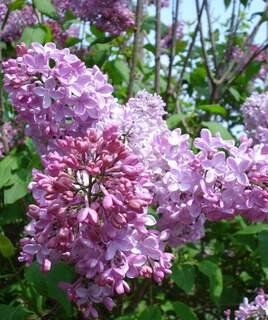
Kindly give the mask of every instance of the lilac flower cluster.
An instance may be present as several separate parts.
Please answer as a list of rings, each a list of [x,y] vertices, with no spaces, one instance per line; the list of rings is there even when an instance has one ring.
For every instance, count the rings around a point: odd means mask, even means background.
[[[36,16],[35,16],[31,5],[25,5],[21,10],[17,10],[11,11],[9,15],[6,23],[4,27],[0,32],[0,37],[3,41],[7,42],[11,42],[16,39],[18,39],[21,35],[23,30],[26,26],[30,26],[36,24],[37,22]],[[7,8],[6,8],[5,4],[0,4],[0,24],[3,17],[4,19],[5,13]]]
[[[56,43],[57,47],[62,48],[64,48],[65,43],[67,39],[72,37],[77,38],[79,38],[79,26],[74,24],[70,26],[67,30],[62,30],[62,29],[61,25],[55,20],[49,19],[46,22],[46,24],[51,30],[54,42]]]
[[[238,64],[242,63],[242,65],[246,63],[251,55],[256,52],[259,48],[259,46],[255,44],[254,44],[247,48],[242,50],[241,48],[237,47],[234,48],[233,53],[233,57]],[[256,56],[255,61],[261,62],[261,66],[259,71],[255,78],[265,81],[267,78],[268,72],[267,59],[265,51],[262,52]]]
[[[96,25],[98,29],[102,31],[111,33],[113,35],[118,35],[125,31],[134,25],[133,14],[129,7],[131,5],[130,1],[124,0],[110,0],[106,1],[102,0],[92,1],[93,0],[84,1],[64,0],[66,1],[58,0],[54,0],[53,3],[62,17],[67,10],[71,11],[74,15],[84,21],[88,21]]]
[[[73,284],[61,284],[66,289],[70,298],[76,302],[85,316],[97,317],[97,312],[93,305],[103,302],[110,311],[114,305],[111,297],[115,294],[122,294],[131,290],[125,279],[141,276],[146,277],[153,277],[157,282],[161,282],[166,273],[170,273],[172,254],[164,252],[167,235],[165,231],[159,232],[146,227],[155,225],[155,219],[147,213],[146,208],[151,203],[152,197],[147,187],[148,177],[137,157],[119,140],[116,127],[109,127],[100,134],[94,129],[89,129],[84,137],[66,137],[57,141],[58,151],[49,153],[43,160],[45,168],[44,173],[34,170],[31,189],[37,205],[31,205],[28,212],[31,222],[25,229],[29,236],[21,240],[23,249],[20,259],[30,265],[35,255],[43,271],[49,271],[52,264],[60,260],[73,264],[79,277]]]
[[[213,221],[224,219],[231,219],[239,214],[251,222],[262,221],[267,222],[268,198],[267,186],[268,178],[268,148],[264,145],[256,145],[252,148],[252,139],[243,138],[239,147],[234,146],[234,141],[225,141],[217,134],[214,138],[207,129],[202,129],[200,138],[194,139],[194,146],[200,151],[195,154],[190,148],[189,135],[181,135],[179,130],[156,136],[153,143],[156,157],[161,161],[156,168],[156,174],[159,174],[159,179],[154,178],[155,190],[155,200],[159,206],[157,211],[161,215],[157,225],[164,230],[169,230],[169,245],[174,246],[200,238],[203,234],[203,225],[206,219]]]
[[[13,126],[14,125],[10,122],[5,122],[1,128],[0,133],[0,159],[1,159],[5,156],[5,152],[4,143],[3,139],[5,139],[9,149],[12,149],[19,141],[20,129]],[[4,133],[4,138],[3,136]]]
[[[28,125],[27,134],[31,136],[38,147],[41,154],[45,153],[54,148],[54,139],[68,135],[75,136],[85,134],[88,127],[92,126],[97,120],[115,100],[112,95],[112,86],[108,84],[106,78],[97,67],[90,69],[86,68],[85,64],[74,55],[67,49],[57,50],[55,44],[49,43],[44,46],[34,42],[28,50],[24,45],[18,47],[18,58],[9,60],[3,63],[4,73],[5,71],[4,87],[9,94],[12,104],[21,117]]]
[[[244,119],[245,127],[250,137],[254,139],[254,141],[264,143],[268,143],[268,114],[267,116],[268,110],[268,93],[258,94],[256,93],[247,98],[241,109]]]
[[[161,47],[166,49],[171,47],[172,43],[172,31],[173,27],[171,25],[168,30],[163,36],[161,40]],[[183,35],[184,22],[178,22],[176,30],[176,40],[178,40],[182,39]]]
[[[262,289],[260,290],[259,290],[258,294],[252,302],[251,302],[246,298],[243,299],[243,304],[242,302],[239,306],[239,310],[235,311],[235,320],[251,320],[249,319],[263,320],[267,319],[268,315],[268,296]],[[231,318],[231,310],[226,310],[225,312],[226,320],[230,320]]]

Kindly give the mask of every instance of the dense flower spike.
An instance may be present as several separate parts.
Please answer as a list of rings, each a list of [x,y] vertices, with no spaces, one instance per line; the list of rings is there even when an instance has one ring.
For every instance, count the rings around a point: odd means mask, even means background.
[[[4,73],[5,71],[4,85],[13,105],[20,116],[28,125],[27,134],[32,136],[34,141],[37,145],[40,153],[44,153],[54,147],[53,139],[68,135],[84,135],[88,127],[92,126],[100,117],[101,115],[106,113],[106,109],[116,102],[112,95],[112,86],[108,84],[106,78],[97,67],[91,69],[86,68],[85,64],[67,49],[60,50],[56,49],[55,44],[48,43],[44,46],[38,43],[33,43],[29,50],[23,45],[17,47],[18,55],[18,59],[11,59],[3,63]]]
[[[239,306],[239,310],[235,311],[235,320],[252,320],[254,319],[259,320],[263,320],[267,319],[268,315],[268,296],[262,289],[260,290],[259,290],[258,294],[253,301],[249,302],[247,298],[244,298],[243,302]],[[232,311],[229,310],[225,311],[226,319],[229,320],[231,319],[231,312]]]
[[[254,139],[254,141],[264,143],[268,143],[268,93],[258,94],[254,93],[251,97],[247,98],[241,109],[244,119],[245,127],[250,137]]]
[[[124,0],[93,0],[82,1],[68,0],[63,1],[61,0],[53,0],[54,4],[63,17],[67,10],[71,11],[75,16],[80,18],[84,21],[88,21],[96,25],[99,30],[103,31],[108,32],[114,35],[118,35],[125,31],[129,28],[133,26],[134,22],[133,18],[133,14],[129,7],[131,5],[130,1]]]
[[[58,152],[50,152],[43,160],[45,168],[44,173],[34,170],[31,190],[38,205],[31,205],[28,212],[31,222],[25,229],[29,236],[21,241],[23,249],[20,259],[30,265],[35,256],[43,271],[49,271],[52,264],[60,260],[73,264],[80,278],[72,285],[61,284],[67,291],[71,299],[75,301],[86,316],[97,317],[97,312],[94,307],[94,303],[104,303],[109,310],[114,305],[111,297],[115,294],[122,294],[130,289],[125,279],[141,276],[146,277],[152,277],[158,282],[162,281],[165,274],[170,272],[172,254],[164,252],[165,246],[164,242],[168,235],[166,231],[159,232],[146,227],[155,225],[155,220],[146,211],[152,200],[148,187],[148,177],[137,157],[119,140],[116,127],[110,127],[101,134],[94,129],[89,129],[86,136],[77,138],[67,137],[58,141]]]

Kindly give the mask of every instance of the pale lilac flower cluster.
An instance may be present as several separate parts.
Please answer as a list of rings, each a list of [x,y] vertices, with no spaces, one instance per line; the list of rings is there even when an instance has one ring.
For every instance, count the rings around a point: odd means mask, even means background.
[[[260,290],[259,290],[258,294],[253,301],[249,302],[250,301],[246,298],[243,299],[243,303],[239,304],[239,309],[235,311],[235,315],[234,319],[237,320],[264,320],[268,318],[268,296],[262,289]],[[230,320],[231,318],[231,313],[230,309],[225,311],[226,320]]]
[[[164,109],[165,105],[161,97],[155,94],[151,94],[145,91],[139,91],[135,98],[130,98],[126,105],[115,104],[110,108],[108,113],[97,123],[97,127],[101,128],[112,124],[118,126],[120,134],[125,142],[143,162],[147,169],[152,170],[149,167],[150,157],[152,150],[152,142],[154,135],[159,134],[168,129],[166,123],[163,119],[163,117],[166,113]]]
[[[21,10],[17,10],[11,11],[9,15],[6,23],[3,29],[0,33],[0,37],[3,41],[7,42],[11,42],[16,39],[18,39],[21,35],[23,30],[26,26],[30,26],[36,24],[37,20],[31,5],[25,5]],[[1,18],[0,16],[0,20],[1,22]],[[0,14],[2,17],[1,13]]]
[[[133,13],[129,8],[131,4],[130,1],[124,0],[93,0],[82,1],[68,0],[63,1],[61,0],[54,0],[53,2],[61,16],[63,16],[67,10],[71,11],[74,15],[84,21],[88,21],[96,25],[98,29],[102,31],[111,33],[113,35],[118,35],[125,31],[134,25],[134,17]]]
[[[12,149],[19,141],[20,129],[17,128],[13,126],[14,125],[10,122],[5,122],[2,127],[0,131],[0,159],[1,159],[5,156],[5,152],[4,143],[3,139],[6,139],[6,143],[7,143],[9,149]],[[4,138],[2,136],[4,133]]]
[[[112,105],[115,100],[112,95],[112,86],[107,83],[107,79],[96,66],[92,69],[86,68],[85,64],[67,49],[60,50],[56,48],[55,44],[49,43],[43,46],[38,43],[33,43],[29,50],[23,45],[18,47],[18,55],[17,59],[11,59],[3,63],[5,75],[4,80],[4,87],[9,94],[13,106],[28,126],[26,133],[32,137],[38,148],[41,154],[45,153],[54,148],[54,139],[68,135],[75,136],[85,134],[88,127],[92,126],[101,116],[106,113],[106,109]]]
[[[245,127],[249,135],[254,141],[264,143],[268,143],[268,93],[259,94],[255,93],[248,98],[247,98],[241,109],[243,115]]]
[[[167,49],[171,47],[172,43],[172,27],[171,25],[168,29],[168,30],[163,36],[161,40],[161,47]],[[176,40],[178,40],[182,39],[183,35],[184,22],[178,22],[176,30]]]
[[[214,138],[207,129],[202,129],[201,137],[194,140],[194,145],[199,151],[196,155],[190,150],[189,135],[181,135],[179,130],[157,136],[153,142],[156,158],[161,159],[162,163],[155,167],[159,174],[159,179],[154,178],[155,188],[155,200],[159,206],[157,211],[160,215],[158,226],[164,230],[169,230],[170,235],[168,240],[170,245],[173,246],[198,239],[204,234],[203,225],[206,219],[213,221],[224,219],[231,219],[240,214],[250,222],[263,221],[268,222],[268,193],[267,189],[268,175],[268,148],[262,144],[251,147],[253,141],[243,138],[239,147],[234,147],[234,141],[225,141],[217,134]]]
[[[238,64],[242,63],[242,65],[246,63],[248,63],[247,62],[251,55],[259,49],[258,45],[253,44],[249,47],[243,50],[239,47],[235,47],[233,51],[233,57]],[[255,57],[255,61],[257,61],[261,62],[261,66],[259,71],[255,78],[257,78],[264,81],[267,79],[268,71],[267,59],[265,50]]]
[[[112,297],[116,294],[122,294],[130,290],[126,278],[153,277],[155,281],[161,282],[166,273],[170,273],[172,254],[164,252],[165,246],[164,242],[168,235],[166,231],[161,232],[146,228],[155,224],[155,219],[147,213],[147,207],[151,204],[152,197],[148,188],[148,177],[139,159],[119,140],[116,127],[105,128],[101,134],[96,129],[89,129],[84,137],[66,137],[57,141],[58,151],[51,152],[42,159],[45,167],[44,173],[36,170],[33,173],[33,181],[30,187],[37,204],[29,207],[28,215],[32,220],[26,228],[28,236],[20,241],[23,249],[19,259],[30,265],[35,257],[44,272],[49,271],[52,265],[58,261],[62,260],[74,265],[79,278],[72,284],[61,284],[67,291],[70,298],[76,302],[85,316],[97,317],[97,312],[94,306],[99,303],[104,303],[108,309],[112,309],[114,303]]]

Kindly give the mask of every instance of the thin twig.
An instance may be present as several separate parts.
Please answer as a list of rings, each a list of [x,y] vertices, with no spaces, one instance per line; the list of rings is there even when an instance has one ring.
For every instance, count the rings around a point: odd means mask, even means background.
[[[214,77],[211,70],[209,63],[209,62],[205,45],[205,42],[203,34],[202,24],[201,22],[198,26],[199,31],[200,35],[200,39],[202,52],[203,57],[205,66],[207,73],[209,79],[212,86],[215,85]],[[200,11],[199,6],[199,1],[197,0],[195,0],[196,4],[197,15]],[[207,3],[207,0],[204,0],[204,3]]]
[[[160,69],[161,67],[160,62],[161,46],[160,48],[161,34],[161,0],[156,0],[156,28],[155,45],[156,49],[155,54],[155,91],[158,95],[160,92]]]
[[[218,65],[217,61],[217,57],[215,41],[212,28],[212,25],[210,13],[209,0],[207,0],[205,4],[205,8],[207,17],[208,29],[209,37],[211,45],[212,54],[214,66],[217,75],[217,65]]]
[[[133,95],[133,91],[134,83],[136,76],[136,71],[138,58],[139,50],[139,46],[141,35],[141,27],[143,8],[143,0],[137,0],[136,13],[136,19],[135,23],[136,27],[134,40],[134,44],[132,58],[132,62],[130,74],[130,80],[128,90],[128,98],[129,98]]]
[[[230,87],[239,77],[247,68],[252,61],[259,55],[264,51],[268,49],[268,42],[267,44],[263,46],[264,47],[258,49],[253,53],[245,64],[236,71],[238,72],[234,72],[234,76],[228,81],[224,90],[221,95],[222,97]]]
[[[193,34],[191,43],[190,43],[186,57],[184,61],[184,63],[178,80],[176,85],[176,89],[179,94],[185,71],[188,65],[189,60],[194,46],[199,28],[200,22],[201,22],[201,18],[205,3],[205,0],[203,0],[203,2],[197,18],[197,23]]]
[[[174,8],[174,2],[175,0],[173,0],[173,12],[172,17],[173,15],[172,32],[172,40],[169,57],[169,61],[168,76],[167,80],[166,97],[166,103],[168,103],[169,98],[171,95],[171,88],[172,72],[174,59],[176,51],[176,37],[178,22],[179,10],[180,0],[176,0],[175,8],[175,11]]]

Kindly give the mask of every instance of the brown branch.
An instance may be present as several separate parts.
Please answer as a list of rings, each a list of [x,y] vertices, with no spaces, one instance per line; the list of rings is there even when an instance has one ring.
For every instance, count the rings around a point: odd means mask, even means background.
[[[160,67],[161,69],[160,63],[160,59],[161,49],[160,45],[161,37],[161,0],[156,0],[156,28],[155,45],[156,49],[155,54],[155,91],[158,95],[160,92]]]
[[[209,80],[212,86],[216,85],[215,84],[214,77],[210,68],[209,62],[205,45],[205,42],[203,32],[202,24],[201,22],[198,26],[199,31],[200,35],[201,48],[203,57],[206,70]],[[199,0],[195,0],[196,5],[197,15],[200,11],[199,4]],[[207,1],[208,0],[204,0],[205,5]]]
[[[134,41],[133,51],[132,58],[132,62],[130,74],[130,80],[128,90],[128,98],[129,98],[133,95],[133,91],[134,83],[136,76],[136,71],[138,58],[139,50],[139,45],[141,37],[141,26],[143,10],[143,0],[137,0],[136,13],[136,19],[135,24],[136,28],[135,32]]]
[[[268,42],[267,44],[263,46],[264,47],[258,49],[253,53],[245,64],[237,70],[232,78],[228,81],[224,90],[221,95],[222,97],[230,87],[239,77],[247,68],[254,59],[260,54],[264,51],[268,49]]]
[[[168,103],[169,98],[171,95],[172,94],[171,89],[172,71],[174,59],[176,51],[176,37],[178,22],[179,8],[180,0],[176,0],[175,11],[174,9],[174,5],[173,6],[173,10],[172,14],[173,18],[172,29],[172,41],[169,56],[169,60],[168,75],[167,79],[166,98],[166,103]],[[173,5],[174,3],[175,0],[173,0]]]
[[[212,28],[212,24],[210,15],[209,0],[207,0],[205,4],[205,8],[207,17],[208,29],[209,37],[211,45],[212,55],[213,59],[214,67],[216,71],[216,75],[217,73],[217,65],[218,65],[217,61],[217,57],[215,41]]]
[[[183,79],[185,71],[188,65],[189,60],[194,46],[199,28],[200,22],[201,22],[201,18],[203,11],[205,3],[205,0],[203,0],[203,2],[200,10],[199,11],[197,19],[197,23],[193,34],[191,43],[190,43],[186,57],[184,61],[183,67],[180,74],[179,78],[176,85],[177,92],[179,93]]]

